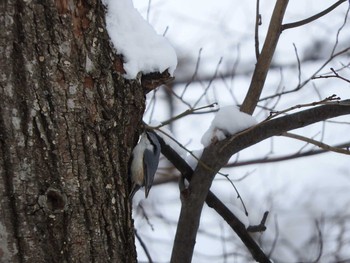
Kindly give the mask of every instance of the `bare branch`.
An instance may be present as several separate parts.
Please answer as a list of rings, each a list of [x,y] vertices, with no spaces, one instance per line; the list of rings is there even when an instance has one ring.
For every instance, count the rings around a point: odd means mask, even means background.
[[[202,48],[200,48],[199,51],[197,60],[195,70],[190,81],[186,84],[184,89],[181,95],[180,96],[182,99],[189,85],[193,82],[196,77],[197,76],[200,63],[201,57]]]
[[[141,237],[139,235],[135,229],[135,235],[139,242],[145,253],[149,263],[153,263],[153,261],[149,252],[146,245],[143,241]]]
[[[197,166],[193,174],[192,179],[185,195],[183,193],[181,198],[182,204],[180,216],[172,254],[172,262],[190,262],[192,257],[197,232],[199,225],[200,217],[203,205],[208,195],[209,189],[216,174],[228,161],[232,155],[246,148],[270,137],[282,134],[287,131],[303,127],[326,119],[348,114],[350,114],[350,100],[337,103],[317,107],[264,122],[242,132],[234,135],[230,138],[211,145],[205,149],[199,163],[203,163],[212,168],[209,170],[201,165]],[[265,261],[259,261],[255,258],[259,262],[269,262],[265,256]]]
[[[196,107],[201,100],[207,93],[208,89],[210,88],[212,83],[216,78],[218,74],[219,68],[222,62],[223,58],[222,57],[219,59],[219,63],[218,61],[216,69],[214,73],[214,74],[209,82],[202,95],[200,96],[199,97],[195,103],[194,102],[194,107]]]
[[[259,27],[262,23],[261,19],[262,20],[259,8],[260,8],[260,1],[258,0],[256,0],[256,13],[255,30],[255,49],[256,59],[258,60],[260,54],[259,45]]]
[[[237,66],[239,61],[235,61],[234,64],[234,70],[231,69],[221,72],[218,73],[217,78],[223,80],[227,78],[231,79],[235,77],[236,76],[249,76],[252,74],[252,70],[250,68],[242,67],[238,68]],[[208,82],[212,80],[213,78],[212,74],[204,74],[192,80],[192,78],[191,77],[183,76],[176,76],[176,77],[172,82],[172,84],[176,87],[180,85],[185,85],[189,83],[204,82]],[[281,64],[272,62],[270,66],[270,71],[271,69],[280,70],[281,68],[286,69],[292,68],[291,69],[297,68],[294,62],[293,63]],[[304,58],[300,58],[300,63],[308,62],[313,61],[313,59],[308,57],[302,57]],[[248,62],[246,62],[246,64],[255,63],[252,61]],[[341,55],[343,54],[338,54]]]
[[[319,252],[316,258],[312,263],[316,263],[320,261],[323,251],[323,237],[320,225],[318,221],[316,219],[315,224],[317,230],[319,243]]]
[[[244,210],[246,216],[248,216],[248,212],[246,206],[242,197],[237,188],[233,182],[234,181],[230,179],[229,176],[230,175],[224,175],[225,177],[230,183],[234,189],[237,195],[237,197],[240,201]]]
[[[283,30],[297,27],[302,26],[309,23],[314,21],[327,14],[333,10],[337,7],[344,2],[348,1],[346,0],[340,0],[328,8],[321,12],[315,15],[303,20],[291,23],[285,24],[283,24],[281,29],[283,32]]]
[[[233,163],[226,164],[225,167],[237,167],[249,165],[260,164],[265,164],[269,163],[285,161],[304,157],[320,154],[329,152],[328,150],[320,149],[318,150],[313,150],[289,155],[272,158],[264,158],[254,159],[246,161],[242,161]],[[350,142],[345,143],[334,146],[331,147],[335,148],[349,148],[350,146]]]
[[[348,150],[343,149],[331,146],[316,140],[299,135],[291,133],[285,132],[287,133],[283,133],[282,136],[291,138],[306,142],[317,146],[327,151],[330,151],[348,155],[350,155],[350,151]]]
[[[337,31],[336,38],[333,48],[332,53],[331,52],[332,56],[335,52],[337,48],[339,41],[340,32],[342,31],[345,26],[347,22],[348,16],[350,9],[350,8],[349,6],[345,15],[343,23]]]
[[[276,117],[277,116],[281,115],[293,110],[302,108],[307,107],[315,106],[319,105],[326,104],[333,101],[338,101],[341,99],[334,94],[320,101],[313,102],[311,103],[299,104],[286,109],[281,111],[272,111],[267,119],[268,120]]]
[[[296,46],[294,42],[293,44],[294,49],[296,56],[297,61],[298,75],[298,86],[300,86],[301,82],[301,66],[300,59],[298,53],[297,47]]]
[[[151,0],[148,1],[147,13],[146,18],[147,22],[149,22],[150,12],[151,4]]]
[[[266,230],[266,221],[269,213],[267,210],[264,214],[262,219],[259,225],[251,226],[250,225],[247,229],[247,231],[252,232],[262,232]]]
[[[322,75],[313,77],[312,79],[319,79],[334,78],[338,78],[347,82],[350,83],[350,79],[345,78],[339,75],[339,74],[334,68],[330,68],[330,69],[333,73],[333,75]]]
[[[185,111],[178,115],[173,117],[168,120],[161,122],[161,124],[155,127],[151,127],[154,129],[158,129],[175,121],[189,115],[194,114],[200,114],[202,113],[201,110],[214,107],[218,104],[216,103],[212,103],[212,104],[197,108],[191,108]],[[207,113],[218,111],[217,109],[213,109],[215,110],[206,111],[203,113]],[[198,112],[199,111],[201,112]]]
[[[271,99],[277,97],[279,97],[283,95],[299,91],[302,88],[312,80],[321,70],[325,68],[325,66],[331,62],[334,58],[343,54],[345,54],[350,51],[350,47],[348,47],[332,55],[315,71],[309,78],[304,81],[299,85],[297,85],[294,89],[285,91],[268,96],[264,97],[259,100],[260,101]]]
[[[206,197],[206,202],[208,206],[216,210],[219,215],[224,219],[239,237],[245,245],[249,250],[254,258],[259,262],[270,262],[264,253],[259,246],[250,235],[243,224],[239,220],[213,193],[209,191]],[[161,143],[162,153],[168,160],[174,164],[174,165],[188,181],[191,181],[193,173],[192,168],[183,160],[181,156],[176,153],[171,147],[164,142],[162,138],[157,135],[158,139]],[[183,253],[177,254],[172,256],[172,262],[189,262],[184,260],[187,250],[185,245]],[[190,227],[187,223],[187,227]],[[181,193],[183,195],[185,194]]]
[[[288,0],[277,0],[271,19],[269,27],[265,41],[260,55],[255,68],[249,89],[241,107],[241,111],[249,114],[253,113],[259,99],[266,79],[267,73],[270,67],[271,61],[281,33],[281,26],[284,15],[288,2]]]
[[[182,95],[180,96],[175,93],[177,92],[174,92],[173,87],[169,87],[168,85],[165,85],[166,90],[167,88],[167,93],[168,91],[171,95],[175,96],[175,98],[179,99],[181,102],[190,108],[192,107],[190,103],[189,103],[184,100]]]

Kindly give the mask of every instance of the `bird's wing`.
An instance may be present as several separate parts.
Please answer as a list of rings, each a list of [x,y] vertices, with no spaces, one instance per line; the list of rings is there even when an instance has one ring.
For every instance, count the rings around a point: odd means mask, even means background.
[[[149,191],[152,186],[154,178],[154,176],[158,167],[158,165],[159,159],[155,159],[154,157],[154,153],[150,150],[146,149],[144,153],[144,170],[146,174],[145,175],[145,183],[144,181],[146,197],[147,197]]]

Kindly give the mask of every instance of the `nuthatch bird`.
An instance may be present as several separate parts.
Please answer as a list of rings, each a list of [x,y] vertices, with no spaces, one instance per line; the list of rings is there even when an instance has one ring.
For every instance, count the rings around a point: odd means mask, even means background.
[[[135,194],[143,185],[145,188],[145,197],[147,197],[152,186],[155,174],[158,167],[159,161],[159,157],[161,148],[158,140],[156,136],[153,132],[144,132],[141,136],[139,143],[134,148],[132,153],[132,157],[130,169],[130,175],[132,187],[129,197],[131,200]]]

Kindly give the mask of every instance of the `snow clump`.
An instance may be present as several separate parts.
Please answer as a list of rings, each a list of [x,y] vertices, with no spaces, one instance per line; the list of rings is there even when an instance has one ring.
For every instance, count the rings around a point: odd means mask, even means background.
[[[227,106],[221,108],[216,114],[208,130],[206,131],[201,139],[201,142],[205,148],[214,142],[220,141],[226,138],[231,135],[235,134],[257,124],[255,118],[248,114],[241,112],[237,107],[233,106]]]
[[[169,74],[173,75],[175,69],[177,64],[177,57],[175,51],[166,38],[161,35],[158,35],[154,29],[141,15],[134,7],[132,0],[104,0],[103,2],[107,8],[106,19],[106,24],[107,30],[112,42],[118,53],[123,55],[124,65],[123,65],[126,72],[125,77],[129,79],[135,78],[140,71],[144,74],[154,72],[159,72],[161,73],[168,69]]]

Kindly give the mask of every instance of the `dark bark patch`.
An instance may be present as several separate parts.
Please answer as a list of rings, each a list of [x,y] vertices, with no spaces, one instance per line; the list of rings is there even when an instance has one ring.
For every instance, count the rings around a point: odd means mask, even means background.
[[[115,57],[114,63],[114,67],[115,71],[121,74],[125,74],[126,72],[123,66],[124,62],[122,56],[119,56],[119,55]]]
[[[61,193],[62,192],[56,189],[50,188],[49,188],[44,195],[39,196],[39,198],[38,202],[40,206],[47,210],[51,212],[62,212],[66,209],[67,205],[67,198],[65,194]]]
[[[67,13],[68,9],[68,1],[66,0],[56,0],[55,3],[57,7],[58,12],[59,14],[63,14]]]

